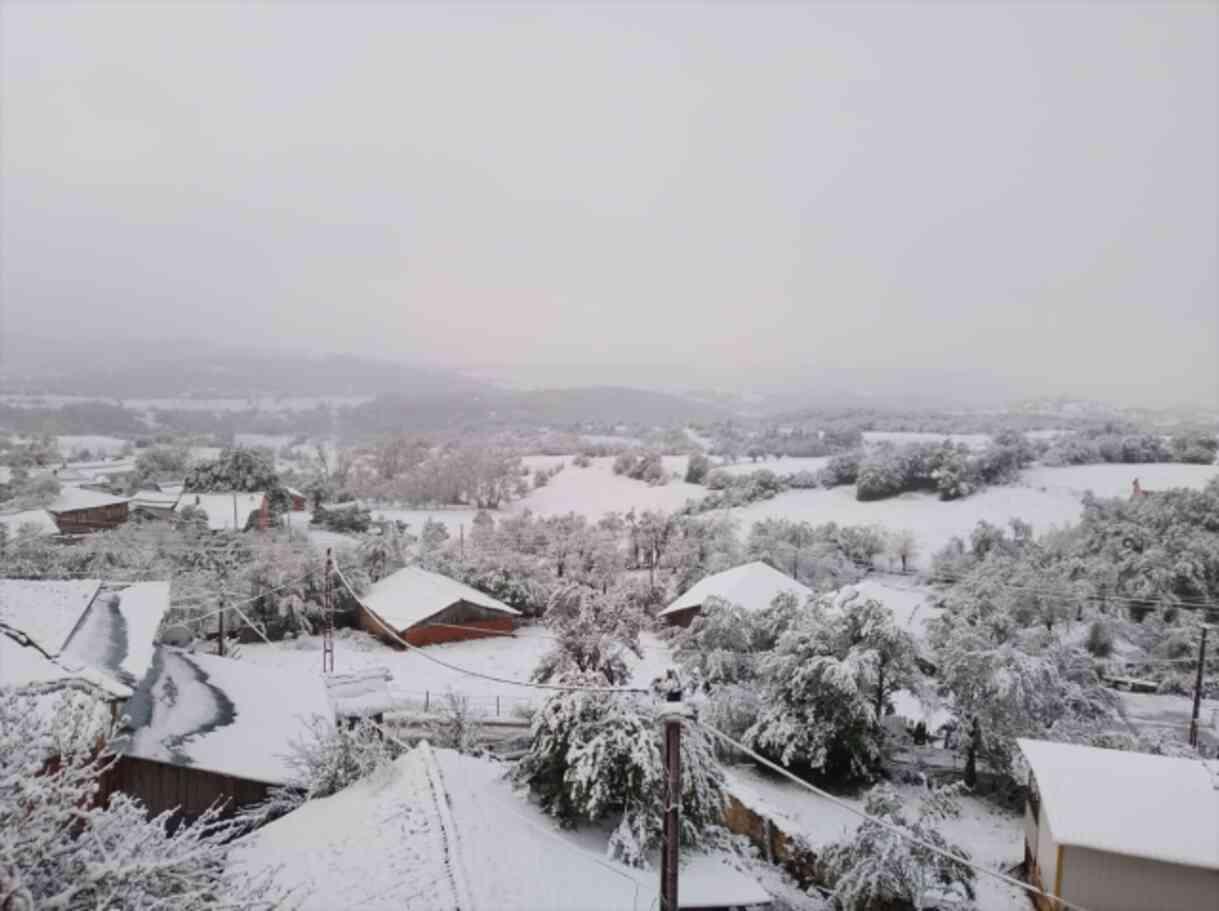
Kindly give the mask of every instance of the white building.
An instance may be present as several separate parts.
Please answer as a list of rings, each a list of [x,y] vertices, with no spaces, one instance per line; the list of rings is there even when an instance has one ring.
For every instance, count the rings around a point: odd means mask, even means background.
[[[1025,862],[1031,881],[1044,891],[1092,911],[1192,911],[1219,908],[1219,766],[1201,761],[1033,740],[1018,741],[1032,772],[1025,814]],[[1041,900],[1041,911],[1057,910],[1057,903]]]
[[[802,603],[813,594],[811,589],[789,576],[760,561],[754,561],[708,576],[694,585],[658,615],[671,624],[687,626],[709,598],[715,597],[750,610],[766,609],[780,593],[791,592]]]

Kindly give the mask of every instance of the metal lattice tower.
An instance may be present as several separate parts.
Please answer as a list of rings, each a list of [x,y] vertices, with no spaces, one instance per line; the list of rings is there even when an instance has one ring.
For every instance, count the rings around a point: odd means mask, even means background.
[[[333,581],[334,567],[331,549],[327,548],[325,566],[322,583],[323,641],[322,655],[323,659],[323,673],[332,673],[334,669],[334,601]]]

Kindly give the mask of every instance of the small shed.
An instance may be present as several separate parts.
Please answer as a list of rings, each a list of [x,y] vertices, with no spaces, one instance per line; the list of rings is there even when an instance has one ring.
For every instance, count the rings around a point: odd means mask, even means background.
[[[1021,739],[1018,744],[1031,770],[1025,813],[1025,865],[1029,880],[1047,893],[1095,911],[1199,911],[1219,903],[1219,767],[1202,761],[1034,740]],[[1039,911],[1058,911],[1058,903],[1040,899]]]
[[[171,494],[153,489],[135,491],[128,502],[131,515],[147,518],[164,519],[170,518],[173,514],[179,498],[179,494]]]
[[[396,572],[374,584],[360,600],[357,612],[357,624],[366,631],[394,643],[386,631],[386,626],[411,645],[420,646],[510,633],[519,612],[495,598],[461,582],[417,566],[410,566]]]
[[[334,673],[327,674],[325,678],[328,693],[337,719],[341,721],[353,722],[358,719],[366,718],[380,723],[385,713],[394,709],[396,705],[389,687],[394,675],[387,667],[375,667],[351,673],[340,674]]]
[[[291,508],[293,512],[304,512],[307,508],[307,497],[304,493],[297,489],[292,487],[286,487],[285,489],[291,501]]]
[[[264,492],[192,493],[187,491],[178,498],[174,513],[179,514],[188,507],[202,510],[206,515],[209,529],[215,531],[237,530],[244,531],[253,528],[264,530],[270,526],[270,516],[269,499]]]
[[[64,486],[56,500],[47,507],[47,511],[53,518],[60,532],[67,534],[83,534],[115,528],[127,522],[129,515],[129,502],[126,498],[78,487]]]
[[[754,561],[709,576],[701,580],[674,601],[658,615],[671,625],[688,626],[701,611],[703,604],[710,598],[715,597],[752,611],[761,610],[770,606],[776,596],[789,591],[802,601],[814,594],[810,588],[761,561]]]
[[[152,814],[174,809],[189,821],[219,800],[227,801],[231,810],[264,800],[271,787],[296,784],[297,774],[290,761],[294,744],[306,738],[314,718],[333,726],[334,715],[321,674],[263,667],[243,660],[198,654],[158,645],[149,669],[127,705],[128,741],[108,781],[109,790],[120,790],[142,800]]]

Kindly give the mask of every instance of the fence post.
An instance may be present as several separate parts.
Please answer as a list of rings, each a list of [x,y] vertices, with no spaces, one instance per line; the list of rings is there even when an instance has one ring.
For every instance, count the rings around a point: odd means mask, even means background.
[[[496,716],[499,717],[500,715],[500,697],[498,694],[496,697]]]
[[[425,713],[429,711],[430,703],[430,691],[425,690],[425,704],[424,709]]]

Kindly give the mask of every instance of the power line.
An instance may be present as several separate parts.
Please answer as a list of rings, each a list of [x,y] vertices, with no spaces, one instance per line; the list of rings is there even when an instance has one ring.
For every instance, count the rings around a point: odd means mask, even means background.
[[[769,760],[715,728],[701,721],[694,721],[697,726],[726,742],[761,764],[798,785],[863,819],[874,823],[908,841],[945,858],[984,874],[1008,885],[1049,900],[1064,908],[1072,908],[1076,911],[1089,911],[1082,906],[1059,897],[1051,895],[1031,885],[967,859],[925,840],[895,824],[875,816],[803,780],[788,770]]]
[[[425,659],[450,670],[470,677],[487,680],[492,682],[525,688],[559,692],[591,692],[611,694],[650,694],[650,690],[643,688],[574,686],[518,681],[474,671],[454,665],[428,654],[426,650],[420,648],[408,642],[386,625],[379,615],[365,604],[350,584],[336,561],[334,571],[349,593],[382,630],[397,643],[419,654]]]

